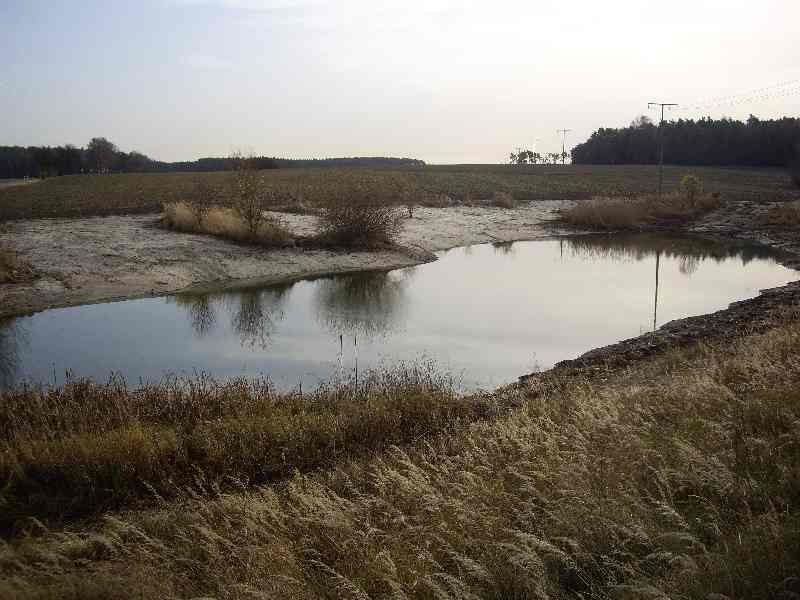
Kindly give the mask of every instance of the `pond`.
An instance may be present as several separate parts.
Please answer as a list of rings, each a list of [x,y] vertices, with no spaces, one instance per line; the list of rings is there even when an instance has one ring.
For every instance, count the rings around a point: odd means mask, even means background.
[[[437,262],[392,271],[333,276],[268,287],[135,300],[52,310],[0,323],[0,385],[8,387],[25,381],[61,384],[70,377],[90,377],[105,382],[113,371],[131,384],[158,380],[168,374],[189,375],[203,371],[217,378],[268,376],[279,389],[309,388],[340,375],[398,361],[428,359],[454,375],[465,389],[492,388],[597,347],[642,334],[670,320],[723,309],[732,301],[755,296],[760,290],[798,279],[797,273],[778,264],[774,253],[762,247],[726,245],[695,238],[643,235],[584,236],[528,242],[477,245],[442,252]]]

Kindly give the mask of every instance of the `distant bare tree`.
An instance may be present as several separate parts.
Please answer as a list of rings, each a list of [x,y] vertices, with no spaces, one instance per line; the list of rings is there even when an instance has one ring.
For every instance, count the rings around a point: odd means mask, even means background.
[[[104,173],[111,169],[118,154],[118,148],[111,142],[103,137],[94,137],[87,146],[87,151],[90,162],[96,169],[98,173]]]

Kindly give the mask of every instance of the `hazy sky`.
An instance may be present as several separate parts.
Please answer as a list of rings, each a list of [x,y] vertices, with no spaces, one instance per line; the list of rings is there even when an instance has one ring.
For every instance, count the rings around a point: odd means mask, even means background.
[[[647,101],[660,100],[692,105],[793,80],[795,93],[767,101],[749,101],[670,113],[674,116],[800,116],[800,0],[675,0],[661,3],[644,0],[549,0],[462,2],[439,0],[391,2],[380,0],[181,0],[117,1],[0,0],[0,145],[86,144],[92,136],[106,136],[125,150],[137,149],[157,159],[176,160],[228,154],[235,149],[288,157],[371,155],[413,156],[431,162],[502,162],[516,146],[536,146],[542,152],[560,150],[559,128],[572,128],[567,144],[582,141],[597,127],[626,125],[639,114],[648,114]]]

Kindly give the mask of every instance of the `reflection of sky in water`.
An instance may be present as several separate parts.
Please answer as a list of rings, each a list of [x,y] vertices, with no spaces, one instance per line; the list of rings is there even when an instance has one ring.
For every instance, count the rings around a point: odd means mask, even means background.
[[[559,360],[576,357],[587,350],[640,334],[652,328],[656,257],[659,263],[658,325],[674,319],[724,308],[731,301],[756,295],[759,289],[780,285],[797,278],[795,273],[776,264],[763,250],[727,248],[714,243],[663,236],[638,235],[484,245],[448,251],[435,263],[389,272],[325,278],[272,288],[138,300],[47,311],[0,325],[0,382],[26,378],[44,382],[62,381],[66,370],[103,380],[116,371],[130,383],[158,379],[166,373],[208,372],[218,377],[269,375],[279,387],[310,386],[335,374],[341,333],[344,339],[344,367],[353,368],[356,337],[360,370],[380,363],[431,357],[471,386],[494,387],[538,367],[547,368]]]

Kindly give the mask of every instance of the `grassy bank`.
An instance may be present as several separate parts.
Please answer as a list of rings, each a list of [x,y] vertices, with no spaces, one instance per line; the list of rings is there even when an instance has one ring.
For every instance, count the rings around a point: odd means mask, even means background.
[[[80,381],[58,389],[32,388],[0,393],[0,478],[5,484],[0,491],[0,528],[9,531],[33,518],[58,523],[126,505],[152,502],[156,495],[167,499],[181,493],[181,488],[201,480],[209,487],[225,489],[278,480],[293,474],[327,467],[344,458],[371,454],[394,444],[403,444],[434,432],[447,431],[486,412],[486,407],[479,399],[463,400],[456,395],[448,379],[423,364],[369,375],[356,386],[354,382],[333,388],[323,387],[311,393],[278,394],[265,382],[234,381],[223,385],[207,379],[168,382],[131,390],[118,381],[103,385]]]
[[[287,486],[206,497],[186,497],[155,510],[110,515],[81,531],[43,532],[41,528],[0,548],[0,567],[8,576],[0,585],[0,596],[42,598],[218,597],[381,598],[709,598],[712,592],[730,598],[773,598],[795,589],[800,566],[800,470],[800,320],[794,311],[768,332],[717,345],[700,345],[633,364],[615,378],[546,375],[529,384],[526,403],[510,415],[469,425],[455,434],[427,435],[416,444],[377,455],[365,454],[326,473],[296,475]]]
[[[431,199],[440,202],[443,196],[458,202],[491,198],[497,192],[509,193],[518,201],[545,199],[585,199],[593,196],[616,197],[654,192],[657,181],[657,166],[569,166],[452,165],[410,168],[403,171],[368,171],[376,177],[395,178],[400,174],[413,177],[418,187]],[[200,182],[217,189],[224,195],[232,189],[231,173],[164,173],[159,174],[79,175],[52,178],[31,185],[0,188],[0,219],[71,217],[117,214],[154,213],[159,211],[163,203],[183,201]],[[665,191],[677,190],[681,178],[689,172],[703,179],[707,191],[718,191],[727,199],[749,199],[757,202],[797,199],[800,194],[784,171],[772,169],[742,169],[665,167]],[[289,169],[263,172],[277,198],[294,198],[300,186],[320,176],[320,170]],[[354,171],[342,170],[327,170],[345,175]]]

